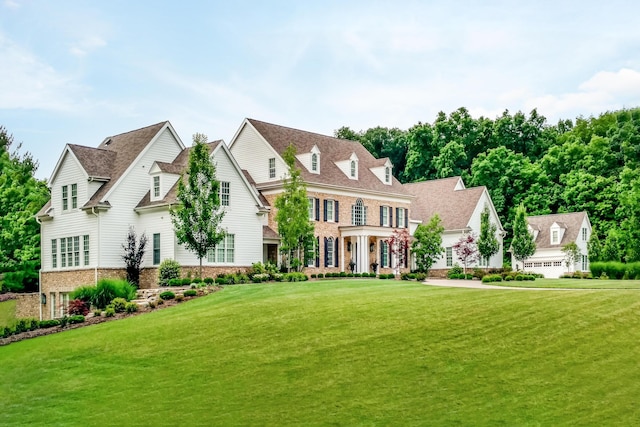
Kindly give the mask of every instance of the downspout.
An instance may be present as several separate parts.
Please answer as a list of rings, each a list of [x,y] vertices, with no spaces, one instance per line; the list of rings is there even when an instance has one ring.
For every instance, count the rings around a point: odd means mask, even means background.
[[[98,269],[100,261],[100,249],[101,233],[100,218],[99,214],[97,214],[95,210],[95,206],[93,206],[91,211],[93,215],[97,217],[98,229],[98,235],[97,242],[98,240],[97,249],[97,260],[95,264],[94,271],[94,284],[96,284],[97,286],[98,280]]]
[[[39,270],[38,292],[39,310],[39,320],[41,321],[43,320],[42,303],[42,291],[41,287],[42,277],[42,241],[41,244],[41,266]],[[36,216],[35,215],[35,217],[36,221],[39,225],[41,229],[42,224],[38,217]]]

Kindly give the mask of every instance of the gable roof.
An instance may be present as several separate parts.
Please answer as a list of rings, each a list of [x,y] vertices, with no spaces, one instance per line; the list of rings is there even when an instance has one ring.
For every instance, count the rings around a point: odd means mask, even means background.
[[[461,180],[460,176],[441,179],[405,184],[406,190],[416,197],[411,203],[411,213],[412,219],[422,220],[425,225],[437,212],[445,230],[461,230],[466,229],[483,192],[487,190],[485,186],[454,190]]]
[[[587,212],[581,212],[532,216],[528,216],[527,221],[530,226],[538,232],[535,242],[538,249],[553,248],[561,247],[571,242],[576,242],[579,236],[581,226],[585,218],[588,220]],[[555,223],[565,228],[561,241],[557,244],[551,245],[550,227]]]
[[[68,147],[74,154],[82,167],[90,178],[94,178],[107,180],[111,177],[116,156],[116,152],[99,148],[95,148],[72,144],[69,144]]]
[[[384,184],[370,169],[382,165],[387,159],[377,159],[360,143],[356,141],[346,140],[282,126],[264,122],[249,118],[244,121],[250,124],[281,157],[290,143],[296,147],[296,154],[309,153],[315,145],[320,150],[320,174],[312,173],[296,158],[296,165],[300,169],[303,180],[308,184],[315,184],[336,186],[396,195],[410,196],[399,181],[393,176],[391,185]],[[334,162],[347,161],[354,152],[358,159],[358,179],[354,180],[349,178]]]

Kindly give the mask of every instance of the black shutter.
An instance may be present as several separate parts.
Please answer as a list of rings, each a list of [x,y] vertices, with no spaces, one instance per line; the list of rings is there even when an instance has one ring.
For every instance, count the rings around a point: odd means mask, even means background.
[[[380,247],[380,268],[386,267],[384,260],[384,249],[383,251],[384,246],[384,242],[381,242]]]
[[[398,222],[399,220],[399,209],[401,208],[396,207],[396,227],[400,227],[401,226]]]
[[[325,236],[324,238],[324,266],[327,267],[328,267],[328,255],[327,244],[328,240]]]
[[[380,206],[380,226],[383,226],[383,206]]]
[[[407,268],[408,264],[408,246],[405,246],[404,251],[404,267]]]
[[[335,222],[338,223],[339,221],[339,204],[337,200],[335,200],[334,203],[334,214]]]
[[[407,228],[408,228],[408,209],[405,208],[404,223],[405,221],[404,227]]]
[[[320,251],[319,253],[320,238],[318,237],[316,237],[316,245],[314,249],[315,265],[317,269],[320,265]]]
[[[315,198],[315,220],[318,221],[320,220],[320,213],[319,215],[320,209],[319,202],[319,198]]]
[[[325,199],[323,202],[323,208],[324,222],[328,221],[327,220],[327,206],[328,200]]]
[[[335,238],[337,239],[334,239],[334,247],[335,259],[334,266],[339,267],[339,238]]]
[[[393,208],[391,207],[389,207],[389,227],[393,227]]]

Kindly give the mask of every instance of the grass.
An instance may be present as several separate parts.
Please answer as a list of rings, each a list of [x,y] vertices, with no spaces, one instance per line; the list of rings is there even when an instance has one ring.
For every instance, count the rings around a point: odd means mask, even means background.
[[[16,322],[15,314],[16,304],[16,300],[8,300],[0,303],[0,327],[8,326],[12,326]]]
[[[637,350],[640,334],[640,292],[623,290],[609,291],[517,292],[510,290],[455,289],[425,286],[412,281],[346,280],[231,286],[218,293],[150,314],[75,330],[0,347],[0,394],[2,398],[0,425],[499,425],[635,425],[640,424],[640,373]]]
[[[612,280],[590,279],[537,279],[534,281],[508,281],[488,283],[491,285],[530,288],[554,288],[577,289],[640,289],[640,280]]]

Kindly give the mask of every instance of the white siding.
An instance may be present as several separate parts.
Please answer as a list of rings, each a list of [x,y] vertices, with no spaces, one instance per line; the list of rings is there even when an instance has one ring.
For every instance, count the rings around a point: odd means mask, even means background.
[[[101,225],[102,235],[100,241],[101,260],[100,267],[122,267],[123,263],[121,257],[123,253],[122,245],[125,241],[130,224],[134,226],[139,235],[144,228],[143,224],[139,224],[140,216],[134,211],[135,207],[149,190],[149,178],[148,173],[154,161],[172,162],[182,149],[167,129],[153,142],[133,164],[117,185],[112,188],[112,192],[107,199],[112,206],[107,212],[101,213]]]
[[[148,240],[145,253],[143,267],[150,267],[154,266],[153,261],[153,234],[160,233],[160,261],[167,259],[175,259],[175,235],[173,231],[173,227],[168,207],[167,208],[150,211],[146,211],[139,216],[138,224],[136,228],[139,235],[145,233]]]
[[[231,145],[231,151],[240,167],[248,171],[256,183],[260,183],[278,180],[285,176],[288,170],[286,165],[275,152],[249,124],[246,124],[239,133]],[[276,173],[273,179],[269,178],[269,158],[276,158]]]
[[[203,258],[203,265],[217,266],[222,265],[248,266],[263,259],[262,246],[262,229],[263,219],[257,213],[256,203],[249,188],[247,188],[239,172],[235,168],[232,162],[226,154],[225,150],[220,147],[215,151],[213,160],[216,165],[216,178],[220,181],[226,181],[230,183],[230,205],[225,208],[226,212],[221,225],[228,233],[235,235],[235,262],[231,264],[209,263]],[[187,251],[184,247],[176,245],[176,259],[183,265],[198,265],[198,258],[191,252]]]

